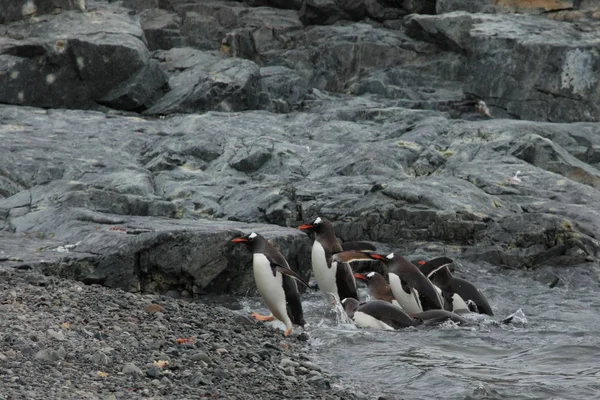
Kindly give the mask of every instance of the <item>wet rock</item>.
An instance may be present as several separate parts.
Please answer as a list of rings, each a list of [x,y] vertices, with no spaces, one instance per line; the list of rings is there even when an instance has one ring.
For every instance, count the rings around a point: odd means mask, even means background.
[[[3,48],[0,58],[7,67],[0,75],[6,83],[5,88],[0,95],[0,100],[4,103],[45,107],[82,108],[98,107],[102,105],[127,110],[142,110],[149,107],[162,93],[162,89],[166,82],[166,77],[156,62],[150,59],[150,55],[143,41],[143,33],[138,23],[129,17],[123,10],[101,6],[92,13],[68,11],[48,17],[36,24],[34,29],[25,25],[16,23],[7,26],[7,34],[3,39]],[[120,33],[103,36],[102,31],[115,31]],[[90,18],[98,22],[90,24]]]

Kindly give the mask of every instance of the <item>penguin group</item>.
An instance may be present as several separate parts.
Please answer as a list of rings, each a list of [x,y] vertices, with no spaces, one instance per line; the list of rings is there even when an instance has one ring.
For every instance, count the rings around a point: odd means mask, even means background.
[[[453,260],[447,257],[440,257],[427,261],[412,262],[397,253],[378,254],[374,245],[366,242],[340,242],[335,235],[333,224],[324,217],[317,217],[312,222],[301,225],[297,228],[315,236],[311,252],[312,272],[318,286],[332,304],[340,304],[350,319],[359,326],[366,328],[393,330],[414,326],[435,324],[450,320],[458,324],[470,323],[461,314],[470,312],[493,316],[492,310],[484,294],[471,283],[452,274]],[[267,316],[252,313],[251,317],[261,321],[280,320],[285,326],[285,337],[291,334],[294,325],[303,327],[305,323],[298,287],[298,282],[308,287],[308,282],[291,269],[284,256],[266,239],[255,231],[247,235],[233,239],[232,243],[245,243],[253,255],[253,272],[257,288],[271,314]],[[354,272],[351,264],[355,261],[382,262],[384,274],[374,271]],[[361,302],[358,294],[357,279],[366,284],[369,301]]]

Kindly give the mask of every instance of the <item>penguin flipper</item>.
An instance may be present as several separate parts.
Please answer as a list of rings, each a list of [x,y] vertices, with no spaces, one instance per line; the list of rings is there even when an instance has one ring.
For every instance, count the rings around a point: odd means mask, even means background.
[[[454,262],[451,258],[445,257],[438,257],[428,261],[422,265],[418,267],[424,275],[428,277],[441,267],[450,264]]]
[[[346,250],[332,254],[332,261],[335,261],[339,263],[348,263],[354,261],[365,261],[363,260],[373,261],[373,259],[369,256],[367,252],[364,252],[360,250]]]
[[[349,263],[341,262],[337,262],[336,260],[337,264],[336,274],[335,278],[338,291],[338,295],[340,299],[348,298],[350,297],[359,300],[356,283],[352,269]]]
[[[275,272],[276,271],[277,271],[284,275],[288,276],[300,282],[307,287],[308,287],[308,283],[299,275],[289,268],[273,262],[271,262],[271,266]]]
[[[341,244],[343,250],[346,251],[352,250],[363,251],[375,251],[376,247],[373,245],[369,243],[360,241],[357,241],[353,242],[346,242]]]

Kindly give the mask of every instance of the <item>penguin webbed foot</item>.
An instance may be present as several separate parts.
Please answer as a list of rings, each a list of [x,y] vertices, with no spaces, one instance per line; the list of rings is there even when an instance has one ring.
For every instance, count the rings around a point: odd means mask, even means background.
[[[292,333],[292,328],[287,328],[284,333],[284,336],[287,337]]]
[[[273,315],[272,314],[268,316],[264,316],[257,313],[254,313],[250,314],[251,317],[259,321],[265,322],[272,321],[275,319]]]

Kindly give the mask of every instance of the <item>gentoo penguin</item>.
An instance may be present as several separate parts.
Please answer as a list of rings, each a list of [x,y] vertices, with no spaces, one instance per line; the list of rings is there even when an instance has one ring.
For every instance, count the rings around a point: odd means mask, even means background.
[[[357,300],[352,298],[347,298],[341,301],[345,311],[350,318],[361,327],[389,330],[399,329],[413,326],[426,325],[430,325],[443,322],[447,320],[451,320],[459,324],[468,324],[469,322],[463,318],[453,313],[443,310],[430,310],[416,314],[412,317],[408,315],[401,309],[385,301],[379,300],[375,300],[361,303]]]
[[[331,293],[337,301],[346,298],[353,298],[358,300],[357,288],[352,269],[348,263],[353,260],[333,259],[333,255],[348,250],[374,250],[374,246],[363,242],[350,242],[343,245],[336,238],[333,226],[326,218],[321,217],[317,217],[312,223],[299,226],[298,229],[317,233],[313,244],[311,256],[313,273],[320,289],[325,293]]]
[[[349,318],[362,327],[389,330],[393,330],[413,326],[417,326],[418,322],[414,320],[402,310],[386,301],[378,300],[374,300],[367,302],[361,303],[357,300],[353,298],[346,298],[342,300],[343,307]]]
[[[450,299],[449,293],[444,293],[449,299],[445,299],[440,287],[434,283],[435,288],[441,298],[442,298],[444,309],[455,312],[464,312],[475,311],[474,307],[470,307],[462,298],[462,297],[455,292]],[[424,275],[431,279],[432,272],[439,269],[443,266],[447,266],[448,267],[453,264],[453,259],[446,257],[438,257],[426,262],[424,261],[419,262],[419,268]]]
[[[304,326],[305,322],[296,280],[308,286],[304,279],[292,271],[283,255],[269,242],[262,236],[254,232],[248,235],[232,239],[232,243],[245,243],[253,255],[253,273],[258,290],[271,313],[269,316],[263,316],[253,312],[251,316],[260,321],[270,321],[276,318],[286,325],[285,337],[291,333],[293,324]]]
[[[401,307],[397,300],[395,299],[391,289],[387,283],[382,275],[377,272],[371,272],[367,273],[354,273],[354,277],[363,281],[366,282],[368,294],[374,299],[388,302],[396,306]]]
[[[433,309],[442,309],[442,301],[431,281],[420,271],[418,267],[411,263],[402,256],[391,253],[385,256],[374,253],[367,254],[372,258],[381,260],[386,266],[388,270],[388,278],[391,289],[394,296],[404,310],[410,314],[414,314]]]
[[[445,304],[445,309],[450,310],[459,310],[466,307],[468,310],[482,314],[493,316],[493,312],[484,294],[471,283],[461,278],[453,276],[447,265],[443,265],[429,272],[428,276],[434,284],[440,288]]]

